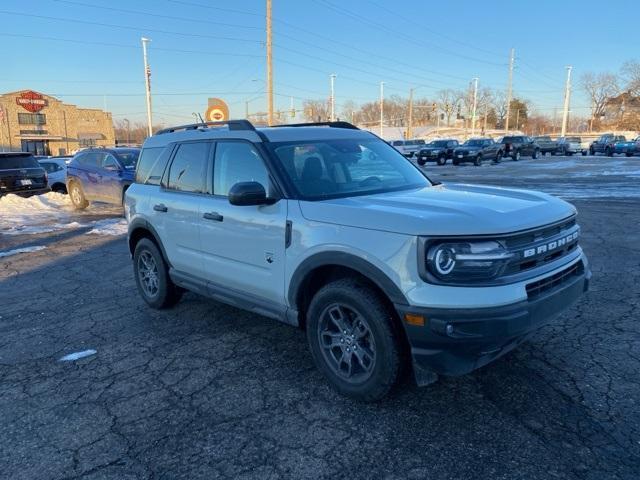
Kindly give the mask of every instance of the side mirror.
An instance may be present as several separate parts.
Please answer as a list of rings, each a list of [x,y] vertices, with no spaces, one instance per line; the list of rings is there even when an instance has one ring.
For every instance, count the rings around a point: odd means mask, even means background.
[[[233,185],[229,191],[228,198],[230,204],[238,206],[249,206],[266,205],[275,203],[274,199],[267,198],[265,188],[260,183],[251,181],[253,182],[240,182]]]

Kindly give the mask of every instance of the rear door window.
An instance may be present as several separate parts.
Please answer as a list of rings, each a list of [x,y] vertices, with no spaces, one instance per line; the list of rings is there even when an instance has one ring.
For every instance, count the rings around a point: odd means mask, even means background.
[[[169,169],[167,181],[167,188],[173,190],[184,192],[197,193],[204,193],[206,190],[206,175],[211,145],[211,142],[195,142],[191,143],[184,143],[179,145]]]
[[[165,150],[164,146],[154,148],[146,148],[142,150],[136,169],[136,182],[139,183],[151,185],[159,185],[167,162],[167,155],[162,155]]]
[[[40,166],[36,159],[30,155],[0,155],[0,169],[14,169],[35,168],[39,168]]]

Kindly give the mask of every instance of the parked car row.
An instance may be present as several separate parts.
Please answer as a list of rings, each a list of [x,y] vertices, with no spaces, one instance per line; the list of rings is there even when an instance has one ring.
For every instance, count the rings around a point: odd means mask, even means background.
[[[592,143],[589,148],[589,154],[594,155],[601,153],[611,157],[615,154],[623,154],[628,157],[638,154],[640,154],[640,135],[633,140],[627,141],[626,137],[622,135],[604,134]]]
[[[77,209],[85,209],[91,200],[122,205],[125,190],[132,183],[140,149],[119,147],[109,148],[98,147],[85,149],[72,156],[62,156],[58,157],[36,156],[28,152],[0,152],[0,195],[12,193],[24,196],[36,195],[52,191],[65,194],[69,191],[72,204]]]
[[[554,140],[551,136],[543,136],[531,137],[523,135],[506,136],[497,140],[490,138],[472,138],[461,144],[457,139],[438,139],[427,143],[423,140],[396,140],[388,142],[407,158],[415,158],[418,164],[423,166],[428,162],[434,162],[441,166],[451,160],[453,164],[470,163],[479,165],[486,160],[499,162],[506,157],[516,161],[523,157],[530,157],[534,159],[544,155],[554,155],[571,156],[575,154],[592,155],[603,153],[609,156],[616,154],[623,154],[629,157],[640,153],[640,136],[631,141],[627,141],[625,137],[620,135],[604,134],[594,142],[590,143],[577,136],[569,136],[559,137]]]

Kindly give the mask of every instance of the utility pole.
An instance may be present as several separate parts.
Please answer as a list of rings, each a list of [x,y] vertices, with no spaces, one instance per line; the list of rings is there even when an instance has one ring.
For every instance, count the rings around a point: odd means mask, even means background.
[[[569,111],[570,100],[571,90],[571,76],[572,66],[567,66],[567,76],[565,89],[563,119],[562,123],[561,136],[565,136],[567,127]]]
[[[380,82],[380,136],[383,137],[384,129],[383,123],[384,121],[384,83],[386,82]]]
[[[484,107],[484,120],[483,124],[482,135],[485,135],[487,127],[488,106],[485,100]]]
[[[473,103],[472,110],[472,120],[471,135],[474,136],[475,134],[476,112],[477,108],[477,104],[478,82],[478,76],[473,79],[474,83]]]
[[[411,88],[409,92],[408,118],[407,131],[407,139],[409,139],[413,138],[413,134],[412,130],[413,126],[413,96],[414,88]]]
[[[125,118],[124,121],[126,122],[127,126],[127,144],[130,145],[131,143],[131,136],[130,123],[129,119]],[[66,115],[65,117],[65,130],[66,128]],[[66,137],[66,132],[65,135]]]
[[[509,70],[507,92],[507,106],[505,124],[505,133],[508,133],[509,126],[510,108],[511,101],[512,95],[512,90],[513,72],[515,56],[515,51],[512,47],[510,54]]]
[[[520,109],[517,109],[516,114],[516,130],[518,130],[519,124],[519,117]]]
[[[266,34],[267,38],[266,40],[267,84],[267,122],[269,126],[273,125],[273,83],[272,60],[272,0],[266,0]]]
[[[336,74],[331,74],[330,77],[330,121],[335,121],[335,97],[334,84],[336,76]]]
[[[147,112],[148,134],[149,136],[153,136],[152,123],[151,91],[150,80],[151,73],[150,68],[148,64],[147,49],[147,45],[150,40],[144,37],[141,38],[142,43],[145,74],[146,101]]]

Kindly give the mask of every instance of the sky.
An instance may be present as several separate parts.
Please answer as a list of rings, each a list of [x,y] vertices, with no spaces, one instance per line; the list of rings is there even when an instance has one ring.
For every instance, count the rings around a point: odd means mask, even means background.
[[[289,110],[292,97],[295,108],[301,109],[303,99],[328,99],[331,74],[336,74],[335,95],[338,113],[349,99],[361,104],[379,99],[379,82],[385,81],[385,94],[407,97],[410,87],[415,89],[415,98],[433,98],[439,89],[467,89],[472,78],[479,77],[479,86],[506,90],[510,49],[515,48],[514,95],[532,102],[538,112],[550,115],[562,106],[567,65],[573,65],[572,114],[589,115],[589,103],[578,81],[584,72],[617,71],[626,60],[640,59],[636,8],[632,1],[554,0],[521,1],[339,0],[273,0],[273,60],[276,109]],[[0,93],[30,88],[80,106],[108,109],[116,119],[145,120],[144,72],[140,37],[150,38],[149,53],[153,99],[154,123],[177,124],[193,120],[192,112],[205,113],[208,97],[221,97],[229,104],[232,117],[243,117],[247,100],[250,113],[265,111],[265,0],[0,0],[0,40],[2,44]]]

